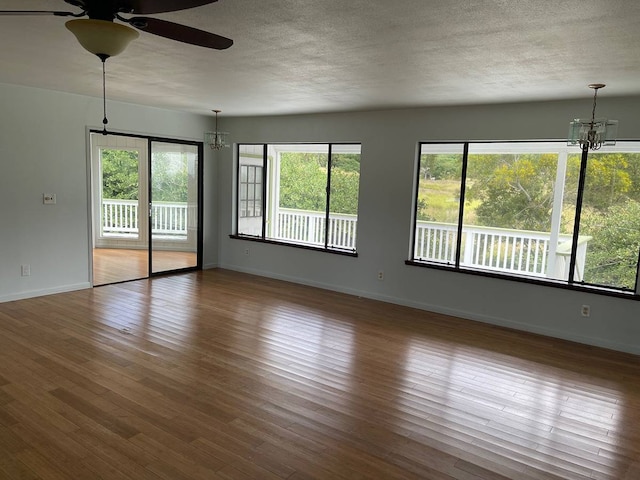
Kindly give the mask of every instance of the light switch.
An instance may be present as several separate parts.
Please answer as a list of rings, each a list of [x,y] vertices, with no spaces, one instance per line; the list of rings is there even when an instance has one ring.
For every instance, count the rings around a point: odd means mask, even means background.
[[[47,193],[43,194],[43,203],[46,204],[56,204],[56,194],[45,194]]]

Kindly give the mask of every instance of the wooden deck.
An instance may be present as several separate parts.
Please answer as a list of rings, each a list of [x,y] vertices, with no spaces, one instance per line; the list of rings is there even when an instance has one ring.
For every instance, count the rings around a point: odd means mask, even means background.
[[[640,479],[640,358],[402,307],[228,271],[212,270],[162,277],[0,304],[0,479],[205,480],[220,479],[300,480],[309,479],[532,480],[536,479],[631,480]]]
[[[95,286],[149,277],[148,266],[148,250],[96,248],[93,251],[93,285]],[[193,267],[197,265],[197,253],[187,252],[165,251],[153,251],[153,272],[161,272]]]

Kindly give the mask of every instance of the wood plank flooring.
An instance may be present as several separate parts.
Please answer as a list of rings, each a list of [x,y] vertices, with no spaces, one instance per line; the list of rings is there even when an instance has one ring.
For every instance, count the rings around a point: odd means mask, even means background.
[[[94,248],[93,253],[93,282],[95,286],[149,277],[148,260],[148,250],[129,249]],[[153,272],[161,272],[193,267],[197,266],[197,254],[192,252],[166,251],[157,250],[153,251]]]
[[[354,297],[223,270],[215,270],[162,277],[0,304],[0,479],[208,479],[319,479],[539,480],[544,479],[636,480],[640,478],[640,358]]]

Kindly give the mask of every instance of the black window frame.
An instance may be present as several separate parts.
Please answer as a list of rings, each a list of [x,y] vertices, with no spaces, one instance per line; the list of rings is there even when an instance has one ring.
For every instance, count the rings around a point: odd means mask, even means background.
[[[356,145],[362,148],[362,144],[358,142],[282,142],[257,143],[245,142],[235,144],[236,174],[235,217],[234,233],[230,235],[230,238],[277,245],[281,245],[354,257],[358,257],[356,245],[351,249],[341,248],[329,244],[329,230],[331,199],[331,179],[333,156],[333,147],[343,145]],[[284,240],[267,237],[267,209],[265,205],[267,198],[268,181],[270,173],[270,164],[268,156],[268,147],[271,145],[327,145],[327,172],[326,195],[326,206],[324,214],[324,240],[323,245],[317,245],[291,242]],[[261,236],[239,233],[240,213],[241,191],[240,187],[241,173],[240,151],[242,146],[262,146],[262,221]]]
[[[412,209],[412,227],[409,258],[405,261],[406,265],[422,267],[480,276],[497,278],[520,282],[550,286],[637,300],[640,300],[640,251],[636,265],[636,280],[633,288],[606,286],[575,280],[576,258],[584,191],[588,160],[590,151],[582,149],[577,151],[581,156],[576,205],[572,238],[572,245],[568,280],[563,280],[544,278],[536,278],[524,275],[510,274],[475,268],[464,267],[460,264],[462,236],[464,224],[464,210],[466,190],[467,170],[470,144],[493,144],[556,143],[560,145],[566,142],[559,140],[482,141],[481,141],[445,141],[441,142],[433,141],[418,142]],[[418,215],[419,204],[418,200],[420,185],[421,161],[422,145],[463,145],[463,154],[460,190],[460,201],[457,226],[456,251],[454,263],[438,262],[415,258]],[[640,143],[636,140],[620,140],[620,142]]]

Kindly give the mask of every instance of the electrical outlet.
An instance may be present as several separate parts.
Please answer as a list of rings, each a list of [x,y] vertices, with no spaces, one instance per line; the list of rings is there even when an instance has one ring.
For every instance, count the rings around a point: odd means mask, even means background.
[[[21,265],[21,276],[30,276],[31,272],[30,271],[30,265],[28,264],[25,264]]]
[[[379,270],[377,276],[378,280],[382,281],[383,279],[384,281],[384,272],[381,270]]]
[[[250,255],[250,251],[249,248],[245,248],[244,253],[245,256],[249,256]]]
[[[581,315],[584,317],[590,317],[590,306],[588,305],[582,305],[581,310]]]
[[[56,194],[49,194],[45,193],[44,195],[43,193],[43,203],[46,204],[56,204]]]

